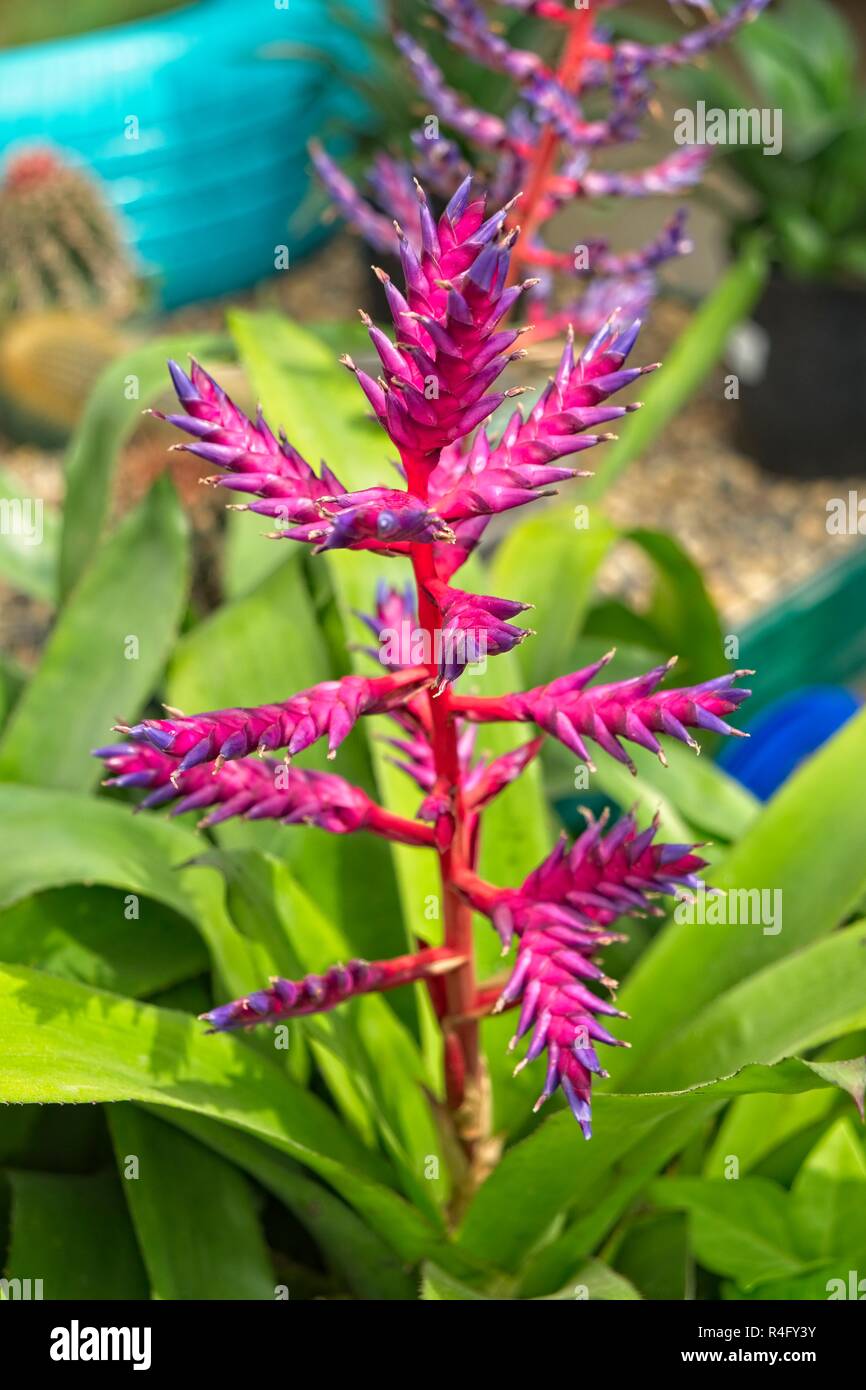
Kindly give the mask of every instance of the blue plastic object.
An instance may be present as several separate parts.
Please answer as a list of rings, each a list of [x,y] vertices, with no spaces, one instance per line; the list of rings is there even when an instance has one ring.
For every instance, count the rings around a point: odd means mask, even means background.
[[[777,700],[763,709],[753,721],[745,726],[752,737],[748,740],[731,740],[726,742],[718,759],[722,767],[761,800],[767,800],[805,758],[830,738],[860,707],[861,701],[847,689],[831,686],[815,686],[798,690]]]
[[[326,0],[290,0],[286,8],[272,0],[204,0],[197,4],[150,19],[55,42],[14,49],[0,55],[0,148],[4,156],[19,147],[46,142],[89,165],[104,181],[144,271],[154,279],[165,307],[229,292],[274,272],[277,247],[287,246],[290,258],[310,248],[326,234],[319,220],[324,201],[311,186],[306,141],[335,118],[363,117],[359,97],[334,69],[361,68],[368,60],[355,35],[335,23]],[[370,21],[378,14],[379,0],[352,0],[356,14]]]

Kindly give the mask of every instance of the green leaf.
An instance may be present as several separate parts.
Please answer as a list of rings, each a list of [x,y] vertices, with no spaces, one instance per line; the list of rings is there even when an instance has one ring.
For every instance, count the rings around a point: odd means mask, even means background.
[[[16,478],[0,470],[0,509],[4,522],[0,530],[0,576],[15,588],[42,602],[53,604],[56,594],[56,575],[59,526],[56,512],[40,498],[34,498],[24,490]]]
[[[633,1143],[631,1134],[620,1144],[619,1136],[612,1136],[613,1146],[605,1142],[609,1163],[586,1170],[582,1154],[580,1159],[581,1177],[587,1179],[564,1205],[560,1217],[539,1240],[538,1247],[523,1265],[520,1284],[522,1296],[530,1297],[556,1291],[578,1263],[595,1251],[627,1214],[655,1174],[662,1170],[694,1140],[695,1136],[712,1123],[713,1116],[723,1103],[722,1091],[710,1091],[715,1099],[702,1103],[697,1097],[675,1111],[667,1111],[656,1124],[648,1123]],[[561,1234],[556,1232],[566,1222]]]
[[[647,386],[645,406],[624,424],[620,439],[606,450],[604,464],[595,478],[587,480],[582,489],[582,501],[590,501],[601,495],[612,483],[660,434],[702,382],[720,356],[732,329],[749,314],[763,287],[769,269],[763,239],[757,237],[747,242],[738,258],[702,305],[676,343],[664,367]]]
[[[330,1265],[345,1281],[351,1292],[361,1299],[409,1300],[415,1297],[415,1286],[394,1252],[348,1207],[289,1158],[250,1135],[190,1112],[153,1106],[154,1111],[170,1123],[189,1133],[250,1174],[290,1210],[314,1237]]]
[[[798,1253],[792,1230],[789,1198],[784,1189],[766,1179],[750,1177],[727,1181],[709,1181],[705,1179],[669,1178],[653,1184],[649,1194],[659,1207],[685,1210],[689,1213],[692,1244],[698,1261],[711,1272],[733,1279],[745,1289],[769,1280],[796,1276],[806,1271],[805,1263]]]
[[[853,718],[832,741],[804,763],[764,808],[748,832],[709,877],[720,888],[780,891],[784,923],[778,935],[765,935],[760,927],[668,924],[641,959],[622,992],[622,1007],[633,1016],[621,1032],[634,1045],[633,1062],[648,1065],[653,1043],[664,1044],[708,1002],[755,971],[761,970],[835,927],[866,893],[866,831],[862,815],[862,771],[866,764],[866,714]],[[611,1071],[621,1085],[628,1069],[621,1057],[611,1059]]]
[[[663,838],[679,841],[684,838],[710,836],[714,842],[738,842],[757,818],[761,808],[756,798],[705,755],[701,757],[670,739],[663,742],[668,766],[664,768],[655,756],[647,750],[631,746],[630,751],[637,770],[636,778],[611,759],[601,760],[592,781],[626,809],[636,800],[650,810],[659,807],[662,811]],[[663,813],[666,806],[691,829],[683,838],[673,830],[674,818]],[[702,851],[705,857],[712,860],[720,856]]]
[[[375,994],[354,1000],[328,1016],[305,1019],[298,1025],[309,1037],[322,1070],[347,1115],[366,1138],[372,1139],[377,1127],[387,1152],[401,1173],[404,1189],[420,1208],[436,1218],[436,1201],[443,1202],[449,1193],[444,1175],[428,1178],[429,1160],[438,1156],[438,1136],[425,1089],[430,1084],[414,1041],[384,999]],[[351,955],[345,938],[277,861],[252,852],[216,853],[200,861],[218,866],[229,884],[229,909],[239,926],[267,949],[272,972],[293,978],[322,971]]]
[[[414,1261],[441,1250],[441,1239],[431,1225],[383,1181],[388,1172],[383,1163],[353,1140],[339,1120],[316,1097],[293,1086],[275,1064],[234,1036],[206,1037],[196,1020],[18,967],[0,967],[0,1051],[4,1057],[0,1101],[80,1103],[131,1100],[178,1107],[227,1123],[258,1137],[312,1169],[337,1190],[404,1259]]]
[[[63,597],[69,594],[92,559],[107,516],[113,472],[120,449],[141,418],[141,411],[169,387],[166,365],[167,358],[183,358],[189,353],[201,357],[225,353],[226,339],[209,334],[159,339],[108,365],[90,395],[82,420],[69,446],[66,464],[66,490],[60,560],[60,589]]]
[[[651,1090],[682,1088],[708,1081],[753,1061],[770,1064],[791,1053],[813,1047],[866,1024],[866,922],[860,922],[768,966],[728,990],[723,990],[693,1021],[679,1030],[670,1029],[664,1044],[631,1074],[630,1084]]]
[[[428,1261],[423,1267],[420,1297],[422,1301],[486,1301],[488,1296],[474,1289]]]
[[[671,655],[679,654],[683,665],[674,672],[673,684],[696,683],[720,674],[724,664],[723,636],[719,617],[700,572],[683,547],[671,536],[659,531],[637,528],[623,533],[623,538],[638,546],[651,561],[656,577],[648,608],[643,615],[652,625],[662,649],[667,648]]]
[[[786,122],[789,118],[796,124],[801,117],[801,104],[791,101],[791,90],[784,81],[785,71],[808,77],[813,85],[813,102],[821,107],[846,105],[854,94],[856,79],[856,42],[850,26],[833,5],[821,0],[786,0],[786,4],[762,18],[762,23],[747,27],[737,38],[736,46],[750,68],[759,86],[760,95],[770,104],[784,107]],[[771,72],[783,84],[778,88],[767,85]],[[776,60],[774,68],[768,70],[767,64],[772,57]]]
[[[862,1122],[864,1118],[864,1094],[866,1094],[866,1057],[829,1061],[812,1060],[807,1064],[819,1077],[839,1087],[848,1093],[854,1100]]]
[[[104,1161],[105,1126],[103,1114],[98,1106],[74,1107],[47,1104],[39,1106],[21,1106],[3,1105],[0,1109],[0,1163],[8,1167],[60,1173],[82,1173],[92,1170]]]
[[[866,1254],[866,1156],[850,1119],[845,1117],[838,1120],[821,1138],[806,1159],[795,1180],[792,1190],[793,1218],[798,1239],[804,1252],[811,1257],[826,1260],[838,1255],[860,1261]]]
[[[42,1279],[42,1297],[47,1300],[139,1300],[147,1298],[147,1281],[115,1174],[79,1176],[21,1172],[7,1174],[12,1193],[11,1240],[5,1274],[9,1279]]]
[[[804,209],[793,205],[783,205],[772,208],[772,224],[776,232],[780,258],[796,277],[818,277],[827,273],[833,252],[833,239],[810,213]]]
[[[0,912],[0,960],[25,965],[95,986],[134,996],[149,995],[204,972],[209,961],[203,944],[186,920],[153,899],[130,900],[120,890],[99,886],[71,886],[34,895]]]
[[[606,1150],[607,1166],[589,1166],[585,1160],[595,1157],[585,1149],[580,1151],[580,1191],[570,1207],[579,1214],[557,1239],[540,1249],[528,1263],[521,1282],[528,1296],[557,1288],[577,1261],[593,1250],[629,1208],[651,1178],[687,1147],[712,1121],[725,1096],[742,1097],[733,1108],[747,1100],[768,1102],[779,1100],[792,1110],[804,1102],[826,1098],[833,1104],[833,1083],[818,1091],[813,1090],[815,1074],[807,1061],[791,1058],[772,1066],[749,1066],[729,1077],[690,1092],[690,1101],[675,1113],[667,1113],[659,1124],[649,1128],[621,1153],[618,1134],[609,1135],[597,1128],[596,1138]],[[720,1162],[713,1170],[712,1176],[728,1176],[729,1168]],[[741,1151],[734,1147],[723,1152],[740,1156]],[[743,1152],[741,1170],[747,1165],[747,1154]],[[712,1099],[702,1106],[700,1094]]]
[[[109,1106],[108,1118],[123,1189],[151,1285],[152,1296],[160,1299],[265,1300],[274,1298],[274,1277],[257,1210],[258,1204],[249,1182],[231,1163],[162,1120],[131,1105]]]
[[[789,1058],[774,1066],[747,1066],[730,1076],[681,1091],[622,1095],[600,1092],[593,1098],[594,1138],[586,1144],[569,1110],[561,1109],[542,1122],[530,1136],[511,1147],[475,1197],[459,1234],[461,1247],[500,1269],[515,1269],[529,1255],[562,1212],[575,1205],[586,1211],[608,1193],[611,1176],[629,1178],[628,1197],[643,1187],[653,1172],[682,1147],[691,1131],[733,1095],[769,1092],[797,1093],[829,1085],[799,1059]],[[658,1150],[648,1171],[640,1145],[658,1141]],[[621,1211],[621,1194],[615,1194],[610,1221]],[[593,1239],[602,1238],[608,1221],[606,1215]],[[556,1282],[568,1276],[569,1260]],[[503,1210],[510,1214],[507,1223],[502,1218]]]
[[[797,1135],[823,1120],[838,1103],[838,1095],[830,1088],[797,1094],[766,1094],[740,1097],[727,1110],[703,1163],[703,1175],[709,1178],[725,1177],[730,1157],[736,1157],[739,1173],[743,1175],[759,1166],[765,1158]]]
[[[693,1270],[688,1248],[688,1233],[686,1219],[679,1213],[650,1213],[642,1213],[627,1227],[612,1259],[616,1269],[638,1290],[644,1299],[683,1301],[693,1296]]]
[[[225,605],[182,637],[173,655],[168,676],[169,700],[189,712],[239,704],[253,705],[281,700],[331,675],[328,655],[301,571],[301,551],[285,554],[278,569],[242,598]]]
[[[0,652],[0,730],[5,723],[26,682],[25,674],[14,661]]]
[[[187,546],[185,522],[170,483],[162,481],[102,548],[60,616],[46,646],[38,670],[18,702],[0,741],[0,778],[64,789],[86,789],[99,779],[101,764],[91,756],[91,748],[111,741],[110,727],[120,717],[133,718],[153,690],[170,650],[184,606],[187,584]]]
[[[73,793],[54,792],[49,789],[0,785],[0,837],[5,849],[0,861],[0,907],[5,907],[48,889],[81,882],[102,884],[159,901],[189,919],[196,916],[176,868],[200,849],[200,840],[179,826],[156,818],[135,818],[129,807]]]
[[[768,1300],[776,1303],[794,1301],[831,1301],[835,1299],[862,1298],[866,1285],[866,1281],[859,1282],[855,1272],[853,1280],[848,1266],[837,1261],[800,1275],[779,1280],[774,1280],[751,1287],[747,1292],[741,1292],[732,1285],[725,1285],[722,1296],[727,1299]]]
[[[596,508],[589,528],[578,531],[572,507],[552,506],[512,527],[499,545],[491,565],[489,592],[535,605],[526,620],[537,632],[517,649],[523,679],[527,685],[542,684],[570,669],[573,645],[581,631],[593,591],[596,572],[617,537],[615,531]]]
[[[866,278],[866,235],[847,237],[838,241],[834,249],[834,263],[840,272],[855,276],[862,280]]]
[[[564,1287],[554,1294],[545,1296],[547,1300],[562,1301],[640,1301],[641,1295],[628,1279],[599,1260],[594,1259],[581,1266]]]

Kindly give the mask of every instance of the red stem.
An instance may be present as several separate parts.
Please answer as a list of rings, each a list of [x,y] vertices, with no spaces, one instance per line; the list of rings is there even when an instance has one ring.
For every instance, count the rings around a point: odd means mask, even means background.
[[[427,949],[383,962],[388,972],[386,978],[372,986],[377,992],[397,987],[407,983],[439,977],[452,973],[462,965],[462,957],[445,946]]]
[[[443,899],[444,939],[447,948],[466,957],[465,964],[451,972],[445,981],[446,1019],[469,1014],[475,1002],[475,983],[471,909],[455,891],[454,878],[470,861],[470,828],[462,798],[461,777],[451,693],[448,687],[435,697],[427,695],[431,719],[432,743],[437,778],[450,796],[454,828],[449,846],[438,850]],[[467,1082],[480,1088],[482,1068],[478,1021],[466,1018],[449,1029],[449,1042],[445,1050],[446,1090],[451,1106],[461,1103]],[[435,654],[436,634],[441,631],[441,614],[425,589],[425,582],[436,577],[432,545],[411,545],[413,568],[416,582],[419,627],[429,635],[431,655]],[[429,475],[434,462],[429,458],[403,454],[409,490],[422,499],[427,499]],[[436,674],[436,662],[430,663],[431,676]]]
[[[390,840],[406,844],[428,847],[433,847],[435,843],[435,832],[431,826],[399,816],[383,807],[371,802],[367,813],[365,825],[367,829]]]
[[[454,714],[478,723],[497,722],[515,722],[516,718],[509,697],[460,696],[455,694],[451,699],[451,709]]]
[[[483,1092],[483,1073],[477,1012],[478,1000],[474,967],[471,908],[457,892],[456,880],[472,870],[478,818],[467,814],[463,802],[455,720],[458,702],[447,687],[438,696],[421,695],[429,704],[436,779],[450,799],[454,831],[446,848],[437,847],[442,885],[445,947],[466,958],[463,964],[452,970],[445,979],[446,1012],[442,1021],[446,1031],[444,1062],[447,1099],[452,1108],[459,1108],[470,1088],[478,1098]],[[521,210],[526,245],[531,247],[542,213],[542,200],[557,162],[560,141],[549,126],[536,147],[534,171]],[[592,13],[590,0],[586,8],[574,12],[557,71],[558,79],[569,92],[578,88],[583,61],[591,43]],[[431,656],[435,655],[435,639],[441,628],[441,614],[425,588],[425,582],[437,577],[432,545],[409,545],[416,583],[419,627],[429,635]],[[437,459],[404,451],[402,455],[409,491],[424,501],[428,496],[428,479]],[[518,242],[512,262],[510,279],[515,279],[520,262]],[[437,664],[432,660],[429,670],[435,676]]]

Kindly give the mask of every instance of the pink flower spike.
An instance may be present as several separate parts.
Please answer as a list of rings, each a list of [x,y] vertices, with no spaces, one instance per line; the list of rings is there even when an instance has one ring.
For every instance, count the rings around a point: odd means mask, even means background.
[[[274,978],[267,987],[231,1003],[220,1006],[200,1016],[216,1033],[263,1024],[272,1025],[291,1019],[329,1011],[335,1007],[361,995],[374,991],[380,992],[419,980],[435,979],[459,967],[466,958],[445,947],[439,947],[392,959],[373,962],[353,960],[346,965],[334,965],[322,976],[309,975],[298,981]]]
[[[587,831],[569,848],[564,838],[518,890],[495,889],[467,870],[458,885],[473,908],[489,916],[508,942],[517,934],[520,943],[514,968],[494,1011],[520,1003],[522,1007],[511,1049],[532,1029],[529,1045],[518,1071],[546,1050],[548,1054],[547,1076],[536,1109],[560,1086],[586,1138],[591,1137],[591,1074],[604,1074],[593,1044],[623,1045],[598,1022],[597,1016],[624,1016],[616,1007],[593,992],[589,985],[600,984],[612,990],[617,983],[607,978],[594,959],[600,947],[617,938],[608,928],[621,914],[655,912],[649,894],[675,892],[682,886],[693,887],[704,861],[694,854],[695,846],[654,844],[658,821],[639,834],[633,815],[626,815],[604,836],[605,820],[588,819]]]
[[[675,660],[633,679],[585,689],[594,674],[613,656],[612,651],[596,666],[523,693],[491,699],[454,696],[453,706],[463,717],[476,721],[523,720],[535,722],[592,767],[584,739],[592,740],[634,772],[634,764],[619,739],[627,739],[649,749],[665,762],[658,735],[668,735],[699,751],[699,746],[688,730],[697,729],[740,737],[747,736],[726,722],[724,717],[736,711],[751,692],[733,683],[753,671],[737,671],[691,687],[668,690],[657,690]]]
[[[416,248],[398,225],[397,237],[405,281],[405,295],[399,292],[384,273],[379,271],[396,329],[396,342],[391,342],[375,325],[368,324],[371,340],[382,362],[383,378],[375,384],[348,360],[382,425],[402,454],[434,461],[440,449],[471,433],[506,397],[489,389],[510,362],[525,355],[508,351],[518,334],[496,332],[497,323],[516,298],[505,286],[515,233],[504,233],[510,203],[485,220],[483,200],[470,200],[470,180],[465,180],[438,220],[433,219],[424,190],[417,186],[421,244]]]
[[[477,812],[494,799],[518,778],[538,753],[544,741],[542,737],[538,737],[496,758],[488,765],[480,764],[473,770],[473,776],[467,779],[466,796],[468,808]]]
[[[266,500],[250,508],[289,524],[307,523],[319,515],[317,499],[344,492],[343,486],[324,464],[320,478],[283,435],[278,439],[269,428],[260,410],[254,424],[231,400],[214,379],[193,359],[189,377],[177,363],[169,362],[169,372],[185,414],[164,414],[158,410],[151,413],[195,437],[196,443],[171,446],[194,455],[226,471],[226,475],[206,478],[207,483],[253,494]]]
[[[144,742],[175,759],[178,774],[196,766],[217,760],[219,766],[254,752],[264,753],[285,747],[290,758],[326,735],[331,757],[361,715],[381,713],[403,703],[431,682],[426,669],[410,669],[371,679],[353,675],[319,684],[280,703],[250,708],[236,708],[168,719],[145,719],[133,727],[118,726],[119,730],[136,742]]]
[[[228,763],[217,771],[202,765],[178,773],[177,760],[146,745],[122,744],[98,750],[95,755],[103,757],[113,776],[105,781],[104,786],[145,788],[149,793],[138,809],[152,809],[172,802],[172,816],[198,810],[208,811],[199,828],[206,828],[239,816],[249,820],[279,820],[286,824],[310,824],[337,835],[365,830],[399,843],[430,847],[434,844],[434,833],[425,825],[394,815],[376,804],[361,790],[335,774],[295,768],[269,759],[244,758]]]

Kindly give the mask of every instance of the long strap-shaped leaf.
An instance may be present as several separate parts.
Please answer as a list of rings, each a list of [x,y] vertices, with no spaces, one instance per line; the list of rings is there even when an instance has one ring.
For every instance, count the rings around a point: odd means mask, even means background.
[[[211,335],[197,335],[193,337],[160,339],[147,344],[106,367],[89,398],[82,420],[71,441],[66,460],[66,491],[59,561],[59,585],[61,597],[67,597],[90,562],[104,526],[109,506],[112,479],[120,449],[141,418],[141,411],[166,390],[166,359],[192,352],[199,356],[224,355],[228,346],[224,338]]]
[[[612,1058],[610,1068],[616,1086],[632,1090],[631,1069],[648,1068],[653,1047],[666,1047],[670,1038],[720,993],[835,928],[866,894],[866,823],[862,808],[863,775],[866,770],[866,711],[855,718],[791,777],[710,877],[713,884],[724,890],[759,890],[780,894],[781,931],[765,933],[761,925],[669,924],[641,960],[622,991],[621,1006],[633,1016],[622,1032],[634,1047],[629,1054]]]
[[[753,1062],[772,1064],[788,1053],[866,1024],[866,924],[860,923],[781,962],[723,996],[695,1026],[694,1035],[683,1043],[689,1060],[681,1062],[710,1084],[689,1086],[671,1066],[661,1082],[661,1069],[647,1073],[655,1090],[626,1094],[599,1094],[596,1137],[587,1145],[568,1127],[568,1113],[557,1113],[508,1153],[477,1196],[464,1225],[460,1243],[481,1258],[504,1268],[514,1267],[560,1212],[573,1209],[577,1200],[584,1211],[611,1193],[610,1171],[625,1160],[632,1179],[628,1191],[646,1181],[668,1157],[686,1142],[691,1128],[682,1111],[692,1106],[697,1124],[732,1092],[730,1083],[711,1082],[711,1065],[717,1061],[724,1072],[747,1067],[741,1082],[756,1092],[779,1089],[778,1080],[770,1081],[764,1068],[749,1065]],[[801,1090],[809,1069],[787,1069],[784,1078],[794,1090]],[[671,1150],[665,1130],[683,1120],[683,1128],[673,1133]],[[650,1161],[644,1165],[639,1146],[647,1145]],[[720,1042],[717,1029],[728,1029],[728,1039]],[[508,1224],[501,1221],[502,1210],[510,1211]],[[774,1003],[769,1019],[764,1011]]]
[[[90,749],[106,742],[106,733],[122,711],[131,718],[151,695],[171,648],[187,595],[187,526],[169,481],[164,478],[97,553],[57,620],[36,673],[19,700],[0,742],[0,779],[84,791],[98,780],[101,770]]]
[[[310,1176],[290,1158],[249,1134],[190,1112],[167,1107],[147,1107],[175,1126],[199,1139],[225,1158],[242,1168],[287,1206],[312,1235],[334,1269],[338,1271],[356,1297],[363,1299],[407,1300],[414,1297],[415,1284],[395,1253],[363,1220],[328,1189]]]
[[[228,1037],[215,1040],[203,1035],[197,1022],[176,1012],[138,1003],[20,967],[1,967],[0,972],[0,1102],[79,1103],[132,1100],[179,1108],[218,1120],[260,1138],[325,1178],[405,1260],[415,1262],[427,1256],[452,1266],[456,1261],[433,1226],[382,1181],[383,1164],[351,1138],[336,1116],[318,1098],[292,1085],[276,1065],[240,1040]]]
[[[152,1296],[161,1299],[274,1299],[274,1275],[252,1188],[245,1176],[219,1155],[159,1119],[129,1104],[108,1107],[108,1122],[127,1205],[150,1281]]]

